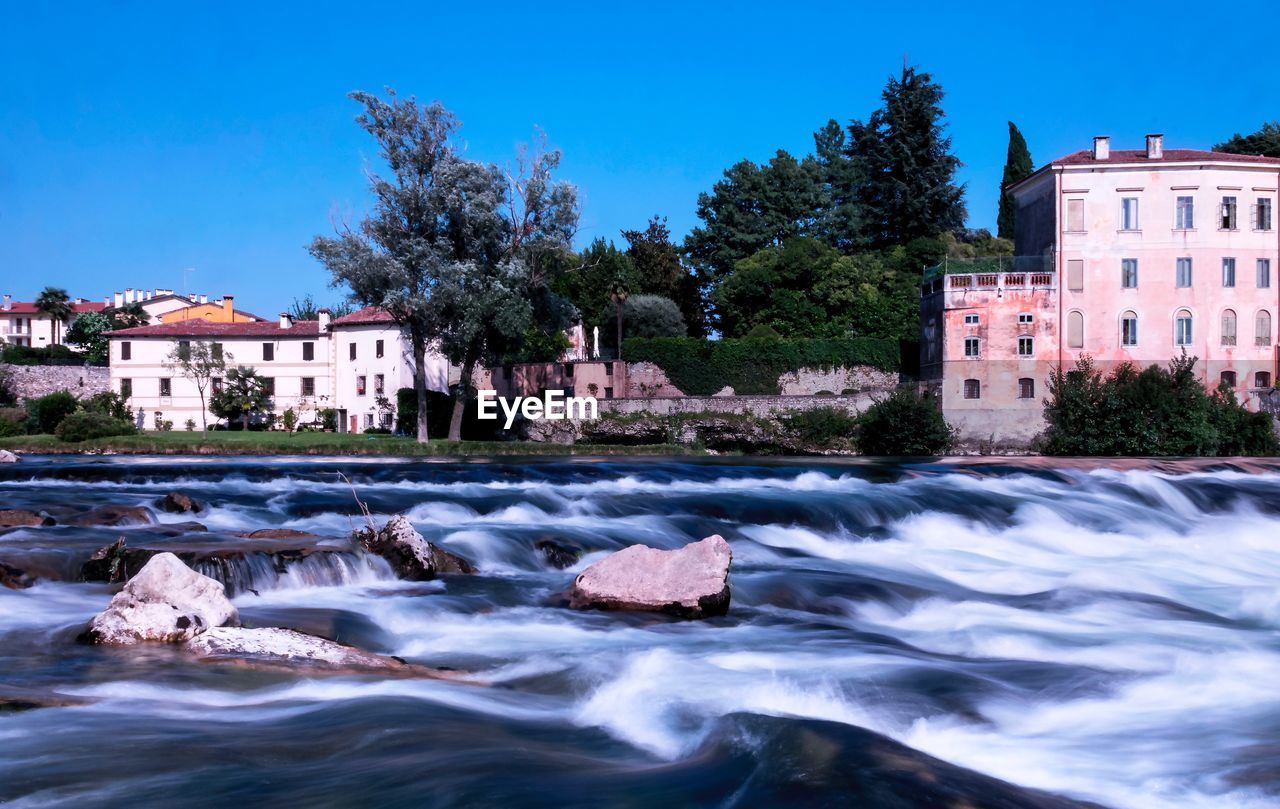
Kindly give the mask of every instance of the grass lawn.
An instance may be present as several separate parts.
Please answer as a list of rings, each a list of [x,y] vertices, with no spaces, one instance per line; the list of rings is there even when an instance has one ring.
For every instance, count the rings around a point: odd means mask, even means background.
[[[0,449],[37,453],[115,452],[125,454],[268,455],[380,455],[413,456],[567,455],[688,455],[701,453],[691,448],[668,444],[637,446],[598,445],[564,445],[534,442],[432,441],[421,445],[411,438],[396,436],[343,433],[223,432],[210,432],[207,439],[194,432],[152,432],[71,443],[63,442],[51,434],[0,438]]]

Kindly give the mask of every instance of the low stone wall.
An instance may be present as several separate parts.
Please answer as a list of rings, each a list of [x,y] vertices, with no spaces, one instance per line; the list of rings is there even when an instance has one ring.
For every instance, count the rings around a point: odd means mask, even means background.
[[[61,390],[69,391],[78,398],[85,398],[110,389],[110,371],[109,367],[88,366],[20,365],[0,364],[0,371],[4,372],[19,402],[31,398],[36,398]]]
[[[955,429],[956,443],[954,450],[955,454],[1014,455],[1027,454],[1033,450],[1035,439],[1048,427],[1042,414],[1011,413],[1008,409],[991,408],[987,409],[955,409],[943,412],[947,422]]]
[[[817,369],[807,368],[782,375],[779,379],[780,393],[784,395],[811,395],[823,392],[835,394],[869,391],[891,391],[898,383],[900,374],[866,366],[857,366],[850,368]]]

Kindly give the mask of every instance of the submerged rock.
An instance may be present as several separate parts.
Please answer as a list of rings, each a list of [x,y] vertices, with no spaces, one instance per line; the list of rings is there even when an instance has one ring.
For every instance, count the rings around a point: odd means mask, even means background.
[[[14,567],[3,562],[0,562],[0,587],[4,587],[10,589],[26,589],[34,584],[34,578],[21,569]]]
[[[107,610],[96,616],[81,637],[87,642],[111,645],[130,645],[142,642],[182,643],[211,628],[238,622],[238,612],[226,597],[223,585],[192,570],[172,553],[157,553],[113,598]]]
[[[360,542],[368,551],[384,558],[402,579],[419,581],[432,579],[441,574],[450,573],[471,574],[476,570],[471,563],[434,545],[425,539],[403,515],[396,515],[376,534],[366,531],[359,535]]]
[[[200,503],[184,493],[176,492],[170,492],[163,498],[156,502],[157,507],[166,512],[173,513],[188,513],[201,511],[203,507]]]
[[[567,543],[551,539],[540,539],[535,542],[535,548],[540,552],[547,563],[557,569],[564,569],[574,566],[581,558],[583,554],[582,549]]]
[[[235,533],[235,536],[252,539],[321,539],[319,535],[304,531],[286,528],[265,528],[252,531]]]
[[[95,508],[88,512],[76,515],[67,520],[67,524],[78,526],[118,526],[149,525],[155,523],[155,518],[151,511],[145,507],[138,506],[108,505]]]
[[[22,711],[53,707],[65,707],[92,704],[93,699],[50,692],[40,692],[23,689],[19,690],[6,689],[0,693],[0,713]]]
[[[0,509],[0,527],[20,527],[51,526],[57,524],[53,518],[30,510],[22,509]]]
[[[7,450],[0,450],[0,463],[15,463],[19,460],[17,455]]]
[[[570,606],[576,609],[636,610],[660,612],[686,618],[699,618],[726,614],[730,601],[728,575],[732,554],[729,544],[717,534],[675,550],[660,550],[641,545],[634,545],[613,554],[587,568],[575,580],[570,596]]]
[[[427,667],[410,664],[399,658],[372,653],[323,638],[283,628],[257,628],[220,627],[210,629],[188,642],[186,648],[206,661],[231,662],[258,667],[284,667],[289,669],[338,674],[365,673],[400,676],[445,677],[448,673]]]

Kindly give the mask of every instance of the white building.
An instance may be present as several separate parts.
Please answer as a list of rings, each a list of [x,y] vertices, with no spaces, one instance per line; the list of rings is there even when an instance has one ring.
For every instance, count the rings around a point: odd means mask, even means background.
[[[13,301],[11,295],[5,294],[0,305],[0,341],[10,344],[40,348],[64,343],[67,331],[78,315],[91,311],[100,312],[106,308],[106,303],[92,302],[78,298],[71,301],[72,314],[56,326],[52,317],[39,311],[34,302]]]
[[[412,363],[407,341],[389,315],[376,309],[365,309],[331,322],[328,310],[321,310],[317,321],[295,321],[286,313],[276,321],[221,323],[197,319],[112,331],[110,357],[112,388],[128,398],[131,408],[143,410],[143,427],[153,430],[160,421],[169,421],[180,431],[188,418],[201,424],[199,390],[167,361],[180,344],[201,341],[210,343],[224,355],[228,367],[241,366],[252,367],[267,383],[276,415],[293,408],[301,424],[319,420],[320,411],[331,408],[336,411],[338,430],[360,432],[393,420],[397,388],[412,386]],[[439,355],[428,356],[428,388],[447,392],[448,363]],[[206,394],[206,401],[221,385],[221,379],[215,379]],[[384,396],[390,406],[379,408],[379,397]],[[208,423],[217,423],[217,418],[208,412]]]

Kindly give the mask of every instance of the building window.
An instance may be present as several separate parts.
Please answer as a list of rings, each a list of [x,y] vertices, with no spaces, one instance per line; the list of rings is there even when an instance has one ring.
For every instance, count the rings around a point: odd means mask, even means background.
[[[186,340],[180,340],[178,344],[179,356],[189,357],[190,347],[190,341]]]
[[[1084,261],[1080,259],[1067,261],[1068,289],[1071,291],[1083,291]]]
[[[606,376],[613,376],[614,371],[612,362],[605,362],[605,372]]]
[[[1130,289],[1138,287],[1138,263],[1137,259],[1122,259],[1122,288]]]
[[[1224,258],[1222,262],[1222,284],[1224,288],[1228,288],[1235,287],[1235,276],[1236,262],[1235,258]]]
[[[1031,399],[1035,398],[1034,387],[1034,379],[1030,378],[1019,378],[1019,394],[1018,398],[1023,399]]]
[[[375,358],[383,358],[384,354],[384,342],[381,338],[375,341]]]
[[[366,430],[374,428],[374,415],[370,413],[366,413],[364,416],[364,426]]]
[[[132,380],[127,378],[120,379],[120,395],[123,399],[127,399],[131,398],[132,390]]]
[[[171,397],[172,393],[171,378],[159,378],[159,395],[162,397]]]
[[[1122,346],[1136,346],[1138,342],[1138,321],[1136,313],[1132,311],[1126,311],[1122,316],[1121,320],[1122,332]]]
[[[384,392],[384,374],[376,374],[374,377],[374,391],[376,395],[382,395]]]
[[[604,387],[604,397],[607,399],[613,399],[613,387]]]
[[[1018,355],[1022,357],[1031,357],[1034,353],[1034,341],[1032,337],[1028,336],[1020,336],[1018,339]]]
[[[358,396],[362,396],[366,394],[366,376],[361,375],[356,377],[356,393]]]
[[[573,378],[574,374],[574,365],[571,363],[565,363],[563,367],[563,373],[565,378],[569,379]]]
[[[301,380],[301,396],[307,397],[311,397],[315,395],[315,381],[314,377],[303,377]]]
[[[1258,288],[1270,288],[1271,284],[1271,264],[1270,259],[1258,259],[1256,265],[1256,279]]]
[[[1237,229],[1237,218],[1236,214],[1237,206],[1237,198],[1233,196],[1224,196],[1222,199],[1220,228],[1226,230],[1233,230]]]
[[[213,377],[211,380],[211,393],[214,395],[220,394],[223,389],[223,377]]]
[[[263,361],[274,361],[274,345],[271,343],[263,343],[262,345]]]
[[[1176,202],[1175,229],[1182,230],[1189,230],[1194,229],[1194,201],[1192,196],[1178,196]]]
[[[1191,313],[1184,309],[1177,312],[1175,319],[1175,345],[1180,346],[1186,346],[1191,345],[1193,337],[1193,321]]]
[[[975,337],[966,337],[964,344],[964,356],[977,358],[976,357],[980,356],[980,347],[979,338]]]
[[[1263,371],[1255,372],[1254,385],[1255,388],[1271,388],[1271,377],[1270,373]]]
[[[1178,258],[1176,262],[1176,286],[1182,288],[1188,288],[1192,286],[1193,270],[1192,258],[1186,257],[1184,258]]]
[[[123,341],[120,343],[121,353],[121,360],[131,360],[131,341]]]
[[[270,377],[261,378],[263,392],[268,396],[274,396],[276,392],[275,385],[275,379]]]
[[[1135,231],[1140,229],[1139,225],[1138,210],[1138,198],[1134,197],[1126,197],[1121,199],[1121,230],[1130,231]]]
[[[1221,329],[1221,345],[1226,346],[1235,346],[1237,343],[1237,320],[1235,312],[1231,309],[1227,309],[1222,312]]]
[[[1067,203],[1067,232],[1085,232],[1084,213],[1084,199],[1069,199]]]
[[[1257,313],[1255,320],[1255,345],[1260,346],[1268,346],[1272,344],[1272,338],[1271,317],[1268,311],[1262,310]]]
[[[1237,380],[1235,371],[1226,370],[1221,372],[1220,377],[1220,384],[1233,389],[1236,387]]]
[[[1268,231],[1272,230],[1272,200],[1268,198],[1258,198],[1254,213],[1254,229],[1261,231]]]
[[[315,344],[312,342],[304,342],[302,346],[303,360],[306,361],[314,361],[314,350]]]
[[[222,359],[224,356],[224,351],[223,344],[219,342],[214,342],[211,346],[211,350],[212,356],[216,359]]]
[[[979,380],[975,379],[966,379],[964,382],[964,399],[980,399],[981,386]]]
[[[1084,318],[1083,313],[1076,311],[1070,311],[1067,317],[1067,340],[1069,348],[1078,349],[1084,347]]]
[[[1034,320],[1033,314],[1029,313],[1020,313],[1018,316],[1018,321],[1019,325],[1029,325],[1033,324]]]
[[[353,342],[349,344],[349,358],[352,362],[357,359],[357,344]]]
[[[964,323],[967,325],[978,325],[980,322],[980,316],[977,314],[971,314],[973,313],[964,315]]]

